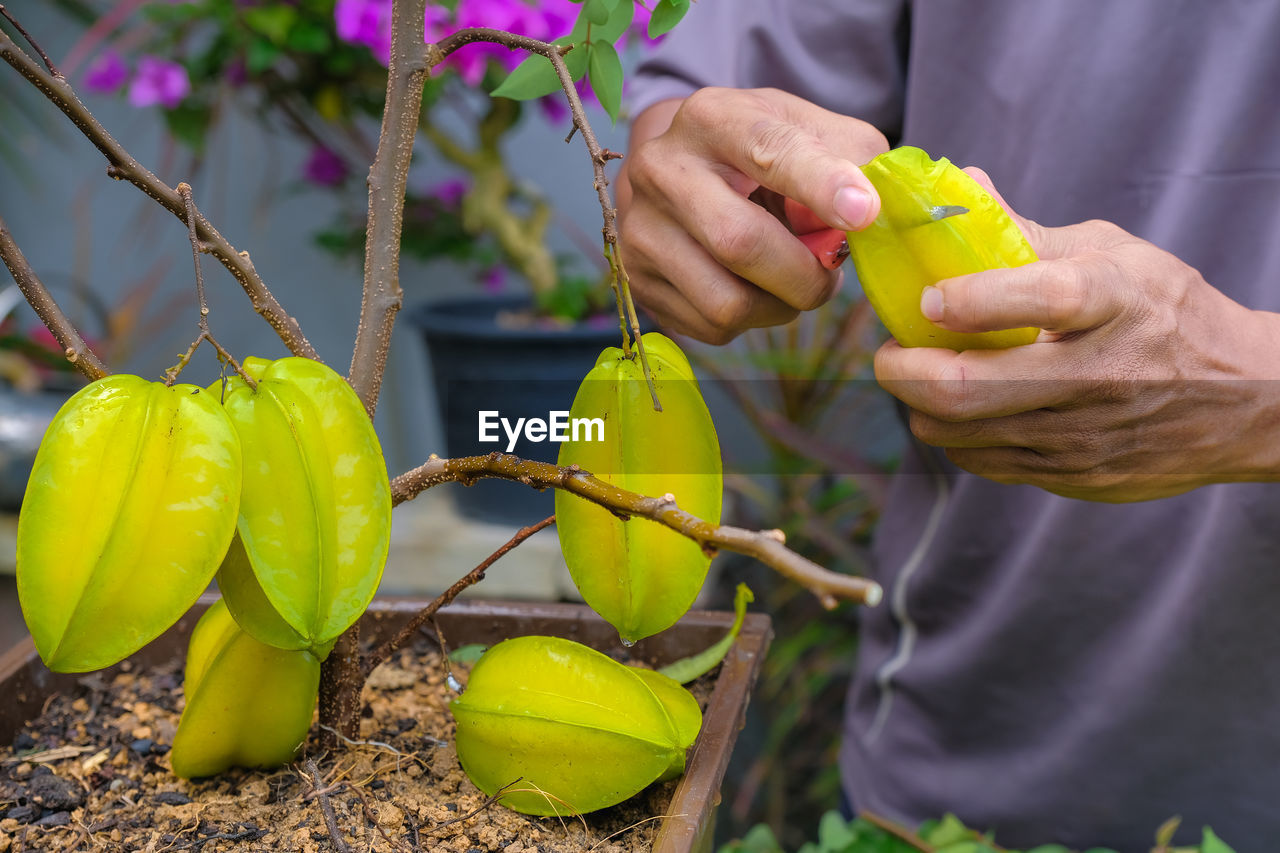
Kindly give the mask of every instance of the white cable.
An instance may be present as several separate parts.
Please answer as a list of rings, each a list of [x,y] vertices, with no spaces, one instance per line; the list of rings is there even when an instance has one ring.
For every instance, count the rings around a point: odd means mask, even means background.
[[[897,649],[892,657],[883,664],[876,673],[875,682],[880,692],[876,714],[864,741],[868,746],[877,739],[887,720],[893,700],[893,677],[910,662],[918,632],[917,628],[908,611],[907,600],[908,587],[914,575],[918,570],[939,529],[944,509],[949,499],[950,487],[946,475],[938,468],[933,471],[937,492],[921,537],[903,565],[894,583],[890,597],[890,610],[901,627]]]

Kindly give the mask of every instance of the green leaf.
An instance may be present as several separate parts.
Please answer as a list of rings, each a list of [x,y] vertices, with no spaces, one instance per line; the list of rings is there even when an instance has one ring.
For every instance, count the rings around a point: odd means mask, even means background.
[[[971,841],[974,837],[974,832],[968,828],[953,814],[947,813],[938,824],[927,831],[922,837],[931,845],[940,846],[955,843],[961,841]]]
[[[818,839],[821,849],[835,851],[842,850],[857,840],[855,834],[844,817],[836,811],[827,811],[820,819],[818,831]],[[739,585],[739,592],[746,587]]]
[[[579,81],[587,74],[590,52],[587,44],[583,42],[575,45],[573,49],[564,55],[565,64],[573,80]]]
[[[1056,844],[1038,846],[1026,852],[1028,853],[1072,853],[1067,847]]]
[[[784,853],[783,849],[769,826],[764,824],[756,824],[739,840],[732,841],[720,848],[718,853]]]
[[[484,653],[487,647],[482,644],[473,643],[464,645],[454,649],[449,655],[449,660],[454,663],[469,665],[474,665]]]
[[[660,0],[651,15],[648,27],[648,37],[657,38],[672,30],[683,18],[689,9],[689,0]]]
[[[1201,853],[1234,853],[1233,849],[1224,842],[1214,833],[1212,829],[1206,826],[1203,830],[1203,834],[1201,848]]]
[[[745,618],[747,605],[755,599],[747,584],[740,583],[737,587],[734,601],[735,619],[727,635],[702,652],[674,662],[658,670],[663,674],[683,684],[691,682],[712,669],[721,662],[739,633]]]
[[[246,52],[246,69],[253,74],[258,74],[270,68],[280,55],[280,49],[270,41],[263,39],[255,39],[250,42]]]
[[[602,40],[612,44],[616,43],[626,32],[634,19],[634,2],[619,2],[613,8],[606,22],[600,25],[593,25],[590,34],[592,43]]]
[[[522,101],[544,96],[561,90],[560,80],[550,60],[540,55],[534,55],[527,58],[502,81],[490,94],[496,97],[504,97]],[[564,56],[565,65],[573,80],[580,80],[586,74],[588,61],[586,44],[577,45]],[[568,36],[551,42],[557,45],[572,44]]]
[[[203,150],[207,132],[212,119],[211,110],[205,105],[184,102],[175,108],[164,112],[165,121],[170,134],[175,138],[197,152]]]
[[[302,23],[291,30],[286,41],[286,45],[289,49],[305,53],[324,53],[330,49],[332,42],[328,31],[322,26],[315,22],[308,21]]]
[[[613,45],[606,41],[597,40],[592,43],[588,63],[588,75],[590,83],[602,106],[615,124],[621,107],[623,80],[623,71],[620,59]]]
[[[277,45],[284,43],[297,19],[297,11],[293,6],[273,4],[253,7],[247,10],[243,17],[246,25],[255,32],[264,36]]]
[[[560,81],[550,60],[540,55],[533,55],[521,62],[490,94],[495,97],[506,97],[515,100],[528,100],[546,95],[560,88]]]
[[[617,1],[618,0],[586,0],[581,14],[585,15],[590,23],[597,25],[602,25],[606,23]]]

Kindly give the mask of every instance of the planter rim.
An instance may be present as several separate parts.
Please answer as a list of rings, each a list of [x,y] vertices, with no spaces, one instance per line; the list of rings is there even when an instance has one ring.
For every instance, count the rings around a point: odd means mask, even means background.
[[[652,849],[654,853],[689,853],[711,849],[714,810],[719,801],[719,791],[737,735],[745,721],[746,707],[773,634],[768,614],[748,613],[738,638],[725,657],[703,716],[703,725],[687,760],[687,771],[679,781]],[[0,689],[16,700],[0,706],[0,736],[10,737],[25,722],[33,691],[43,696],[75,687],[84,674],[55,674],[43,667],[29,636],[0,653]],[[608,625],[584,604],[465,599],[440,610],[437,617],[458,616],[478,621],[491,620],[493,626],[523,622],[557,627],[563,637],[597,632]],[[426,604],[426,599],[392,597],[375,599],[361,622],[403,621]],[[704,631],[727,630],[735,617],[730,612],[697,610],[688,612],[675,627]],[[644,657],[672,658],[662,652],[664,641],[661,633],[638,643],[633,650]],[[193,616],[218,598],[207,594],[179,622],[193,622]],[[145,647],[139,654],[139,666],[147,666]],[[684,654],[699,652],[701,648],[683,650]],[[165,635],[152,645],[163,646]]]

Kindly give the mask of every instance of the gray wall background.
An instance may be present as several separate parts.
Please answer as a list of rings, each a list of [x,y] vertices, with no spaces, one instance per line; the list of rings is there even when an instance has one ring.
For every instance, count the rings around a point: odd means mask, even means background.
[[[185,226],[129,184],[107,178],[104,159],[72,123],[6,64],[0,64],[0,211],[35,270],[50,288],[63,292],[75,282],[86,283],[108,303],[114,303],[149,274],[162,278],[154,304],[187,300],[111,369],[159,378],[197,334],[192,262]],[[209,139],[207,155],[193,171],[189,152],[166,141],[158,108],[135,109],[121,97],[89,93],[82,85],[83,67],[70,77],[87,106],[133,155],[171,186],[187,180],[201,209],[238,250],[247,250],[269,288],[297,320],[324,360],[345,374],[358,322],[362,273],[358,261],[343,262],[314,244],[313,233],[331,222],[338,210],[331,193],[306,186],[299,178],[309,150],[282,136],[267,133],[243,111],[230,111]],[[515,172],[551,197],[563,222],[587,235],[598,235],[601,220],[586,150],[578,136],[566,146],[567,123],[553,126],[532,108],[506,148]],[[402,321],[397,327],[376,423],[393,474],[444,450],[429,390],[428,362],[414,330]],[[278,357],[288,354],[270,329],[253,311],[235,281],[213,258],[202,257],[214,336],[233,353]],[[58,64],[81,32],[55,9],[37,0],[19,0],[6,4]],[[429,299],[475,291],[475,285],[446,263],[419,264],[406,260],[401,268],[406,310]],[[453,172],[431,161],[429,147],[420,145],[411,181],[425,187]],[[625,149],[625,131],[596,109],[588,115],[603,146]],[[217,364],[204,346],[182,380],[204,384],[217,377]],[[556,251],[581,253],[581,248],[563,227],[552,236]],[[12,283],[6,270],[0,287]]]

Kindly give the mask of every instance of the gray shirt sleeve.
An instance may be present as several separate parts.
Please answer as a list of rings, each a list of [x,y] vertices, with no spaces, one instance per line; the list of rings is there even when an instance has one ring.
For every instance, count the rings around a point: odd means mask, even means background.
[[[685,97],[698,88],[713,86],[781,88],[831,110],[867,120],[893,140],[901,135],[906,55],[906,2],[902,0],[699,0],[693,3],[686,17],[653,53],[644,59],[628,82],[632,116],[660,101]]]

